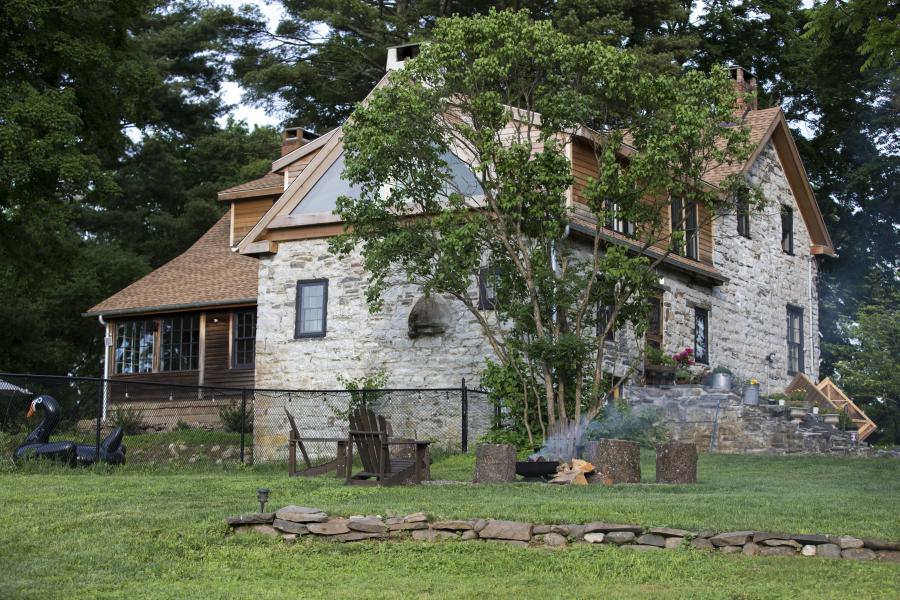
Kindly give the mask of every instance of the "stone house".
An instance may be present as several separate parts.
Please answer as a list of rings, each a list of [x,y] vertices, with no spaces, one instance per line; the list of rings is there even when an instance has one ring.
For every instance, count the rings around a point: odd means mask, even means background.
[[[333,210],[336,197],[357,192],[343,178],[342,130],[338,128],[319,136],[297,128],[284,131],[282,153],[265,177],[219,192],[219,199],[229,207],[225,217],[184,254],[86,312],[101,317],[107,329],[106,375],[112,378],[176,379],[197,384],[231,384],[284,389],[338,389],[338,376],[355,377],[386,368],[391,388],[457,387],[463,378],[476,384],[490,350],[477,322],[460,303],[444,298],[425,299],[418,287],[399,281],[386,293],[382,310],[371,314],[365,301],[366,276],[360,258],[342,259],[328,253],[328,239],[344,230]],[[819,257],[834,256],[834,249],[782,110],[748,107],[744,116],[755,150],[743,165],[721,165],[710,170],[704,179],[713,186],[735,171],[761,187],[767,201],[764,211],[706,219],[692,215],[699,225],[680,255],[669,255],[660,266],[660,288],[647,341],[671,353],[686,347],[695,348],[699,361],[711,366],[727,366],[743,377],[758,379],[773,391],[783,389],[798,371],[817,379],[819,362],[817,277]],[[596,164],[589,140],[576,138],[569,147],[575,182],[570,194],[572,240],[587,240],[598,234],[608,243],[628,243],[626,224],[595,224],[580,206],[580,190]],[[389,50],[388,69],[400,66],[409,47]],[[736,85],[746,89],[755,81],[740,68],[732,70]],[[489,289],[472,274],[485,311],[490,311]],[[465,180],[464,169],[451,164],[456,175]]]

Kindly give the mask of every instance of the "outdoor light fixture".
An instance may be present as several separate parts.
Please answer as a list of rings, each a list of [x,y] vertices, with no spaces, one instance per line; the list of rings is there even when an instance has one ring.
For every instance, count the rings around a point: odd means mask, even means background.
[[[260,512],[264,512],[266,502],[267,502],[270,491],[268,488],[257,488],[257,498],[260,504]]]

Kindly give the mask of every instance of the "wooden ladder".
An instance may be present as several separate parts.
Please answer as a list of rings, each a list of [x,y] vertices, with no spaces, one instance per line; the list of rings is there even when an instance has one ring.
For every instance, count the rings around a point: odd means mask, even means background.
[[[834,383],[829,377],[825,379],[816,386],[804,373],[798,373],[784,391],[789,394],[800,389],[805,392],[807,401],[821,407],[828,405],[848,415],[857,428],[857,440],[861,442],[877,430],[877,425],[841,390]]]

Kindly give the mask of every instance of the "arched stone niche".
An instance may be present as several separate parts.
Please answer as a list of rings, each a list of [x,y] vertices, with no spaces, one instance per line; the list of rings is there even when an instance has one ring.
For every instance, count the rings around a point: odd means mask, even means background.
[[[412,338],[441,335],[446,331],[451,322],[451,312],[446,300],[438,295],[420,297],[413,306],[408,317],[408,336]]]

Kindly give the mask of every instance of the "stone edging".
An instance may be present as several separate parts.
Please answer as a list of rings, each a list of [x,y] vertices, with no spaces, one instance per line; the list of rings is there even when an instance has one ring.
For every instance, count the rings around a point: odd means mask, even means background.
[[[778,534],[760,531],[698,532],[662,527],[645,528],[635,525],[594,522],[585,524],[547,525],[492,519],[431,521],[425,512],[384,519],[378,516],[331,517],[322,510],[291,505],[274,512],[251,514],[225,519],[233,533],[254,533],[279,538],[290,544],[303,535],[340,542],[349,542],[373,539],[411,539],[426,542],[445,540],[481,541],[523,546],[563,547],[573,544],[602,544],[635,551],[675,550],[687,547],[730,554],[739,553],[750,556],[799,556],[900,562],[900,543],[851,537],[814,534]]]

